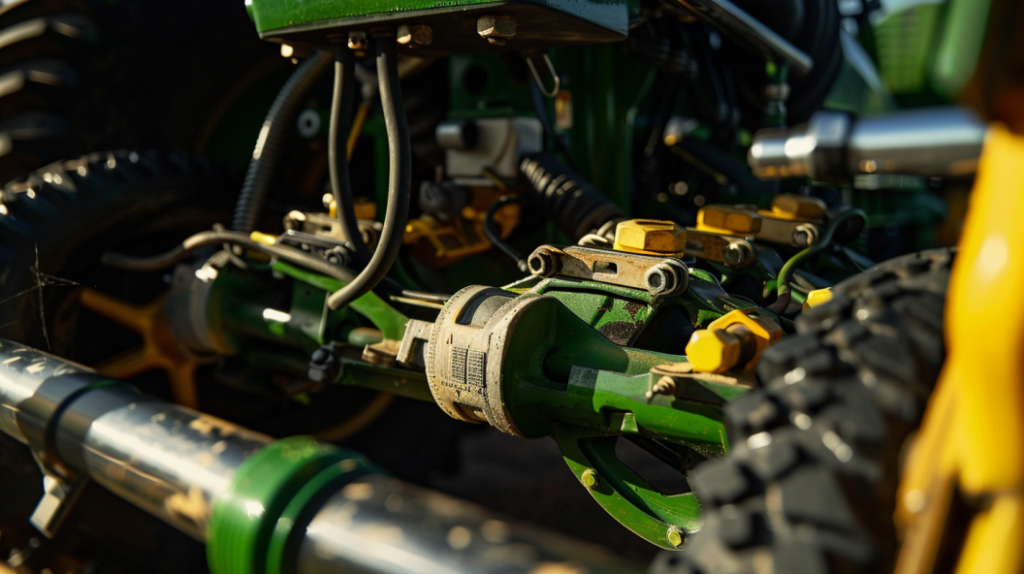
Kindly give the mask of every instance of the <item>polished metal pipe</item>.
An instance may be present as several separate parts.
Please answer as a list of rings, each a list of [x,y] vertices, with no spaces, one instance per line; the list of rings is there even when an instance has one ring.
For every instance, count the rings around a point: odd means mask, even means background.
[[[312,519],[298,551],[297,574],[325,574],[341,572],[363,574],[386,572],[390,574],[501,574],[515,572],[629,573],[642,570],[603,549],[546,531],[502,520],[482,508],[448,496],[380,475],[370,475],[352,482],[332,497]]]
[[[847,181],[859,175],[899,174],[926,177],[957,177],[974,174],[988,127],[971,109],[959,107],[936,107],[900,111],[876,116],[856,119],[842,112],[826,111],[815,112],[807,123],[790,128],[771,128],[760,130],[755,134],[748,156],[748,162],[755,175],[763,179],[791,177],[807,177],[819,181]]]
[[[230,487],[234,472],[247,456],[271,442],[271,438],[199,412],[143,395],[127,384],[111,384],[87,368],[7,340],[0,340],[0,430],[31,447],[39,459],[56,474],[83,473],[118,495],[201,541],[205,538],[213,501]]]
[[[472,504],[387,477],[332,447],[300,447],[314,441],[300,438],[279,441],[198,412],[143,395],[126,383],[111,381],[79,365],[0,338],[0,430],[29,445],[52,480],[72,482],[83,475],[197,539],[208,541],[212,568],[216,574],[246,570],[245,564],[264,564],[274,560],[284,570],[307,574],[358,572],[381,574],[445,574],[541,572],[546,565],[572,565],[573,572],[620,573],[640,571],[597,547],[505,521]],[[269,534],[252,524],[274,524],[279,533],[284,520],[288,531],[281,554],[267,553]],[[339,463],[317,466],[302,463],[283,471],[298,456],[315,463],[320,453],[339,453]],[[253,485],[265,497],[251,498]]]

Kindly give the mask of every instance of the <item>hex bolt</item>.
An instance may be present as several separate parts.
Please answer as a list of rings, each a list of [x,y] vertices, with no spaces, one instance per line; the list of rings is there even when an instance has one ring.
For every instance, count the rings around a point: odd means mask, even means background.
[[[400,44],[409,46],[413,48],[427,46],[432,43],[432,27],[421,24],[403,24],[398,27],[396,41]]]
[[[724,250],[723,255],[726,264],[731,267],[739,267],[747,262],[754,255],[749,245],[744,243],[732,243]]]
[[[544,277],[550,277],[556,273],[558,265],[556,256],[544,247],[540,247],[529,258],[527,263],[531,273],[537,276]]]
[[[600,484],[600,478],[597,472],[593,469],[586,469],[581,476],[581,483],[589,489],[596,489]]]
[[[672,546],[677,548],[683,545],[684,538],[683,533],[678,527],[674,526],[670,526],[666,532],[666,539]]]
[[[507,41],[515,37],[516,33],[517,22],[514,17],[505,15],[485,15],[478,18],[477,27],[478,34],[492,44],[501,46],[505,45]]]
[[[353,50],[360,51],[365,51],[369,49],[369,40],[366,31],[350,31],[348,39],[348,47]]]

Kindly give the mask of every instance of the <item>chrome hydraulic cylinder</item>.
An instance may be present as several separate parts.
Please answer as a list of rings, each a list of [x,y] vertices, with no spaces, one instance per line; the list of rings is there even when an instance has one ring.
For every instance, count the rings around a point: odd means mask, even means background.
[[[536,572],[553,565],[573,564],[579,572],[633,572],[638,570],[600,549],[496,517],[477,506],[390,477],[354,452],[325,445],[305,436],[276,440],[208,415],[144,395],[127,383],[112,381],[81,366],[7,340],[0,340],[0,430],[31,448],[45,475],[46,491],[32,521],[49,535],[86,478],[95,482],[206,544],[210,566],[215,574],[288,571],[303,574],[349,573],[489,573]]]
[[[863,118],[855,118],[845,113],[825,110],[814,113],[807,123],[788,128],[764,128],[755,134],[748,156],[748,162],[754,174],[763,179],[791,177],[805,177],[824,182],[849,181],[857,176],[895,174],[928,177],[958,177],[971,175],[975,172],[988,127],[972,110],[958,107],[937,107],[907,110]]]

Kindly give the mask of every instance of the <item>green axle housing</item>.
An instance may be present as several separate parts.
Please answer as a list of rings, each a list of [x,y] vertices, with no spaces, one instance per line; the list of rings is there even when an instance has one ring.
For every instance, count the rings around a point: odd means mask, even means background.
[[[618,41],[624,40],[627,34],[631,0],[402,0],[398,2],[382,0],[247,0],[246,6],[261,38],[289,43],[344,44],[349,41],[349,32],[359,38],[382,34],[392,35],[401,25],[430,27],[398,41],[419,53],[430,55],[511,51]]]

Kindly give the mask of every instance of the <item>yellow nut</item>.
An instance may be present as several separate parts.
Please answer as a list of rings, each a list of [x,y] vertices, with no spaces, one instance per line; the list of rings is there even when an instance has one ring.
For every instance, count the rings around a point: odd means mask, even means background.
[[[822,200],[813,197],[790,194],[780,194],[774,198],[772,204],[771,215],[785,219],[791,219],[820,221],[826,219],[826,205]]]
[[[739,360],[742,348],[742,344],[739,338],[722,329],[714,330],[695,330],[685,350],[687,357],[694,371],[706,373],[721,373],[730,370]]]
[[[699,210],[697,220],[697,230],[734,235],[746,235],[755,234],[761,229],[762,221],[760,216],[754,211],[727,205],[711,205]]]
[[[824,304],[832,299],[832,293],[830,288],[823,289],[815,290],[809,292],[805,301],[802,306],[802,310],[806,311],[811,308]]]
[[[638,219],[619,223],[616,230],[614,249],[627,252],[666,255],[675,255],[684,251],[686,244],[686,232],[684,228],[670,221]]]

